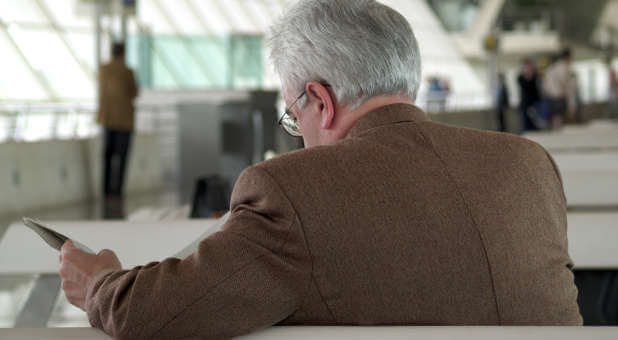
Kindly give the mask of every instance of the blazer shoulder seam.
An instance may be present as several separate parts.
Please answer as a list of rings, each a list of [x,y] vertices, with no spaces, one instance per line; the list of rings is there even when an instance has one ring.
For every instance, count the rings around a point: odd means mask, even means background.
[[[431,151],[444,166],[444,170],[450,181],[454,186],[458,195],[462,201],[467,212],[481,241],[483,251],[487,263],[490,280],[492,287],[492,291],[494,298],[495,306],[498,320],[498,324],[502,324],[502,319],[500,311],[492,267],[483,235],[474,216],[467,200],[454,177],[451,173],[447,164],[436,149],[432,140],[427,137],[423,127],[417,124],[419,128],[419,132],[422,139],[431,147]]]
[[[320,288],[315,279],[314,268],[315,270],[315,263],[314,256],[311,249],[304,226],[303,225],[297,210],[294,204],[287,194],[269,171],[263,167],[256,167],[256,169],[259,169],[265,173],[275,184],[280,192],[286,199],[292,208],[294,212],[296,220],[297,221],[304,238],[305,246],[309,255],[311,262],[311,279],[312,283],[315,287],[319,295],[322,302],[332,317],[333,321],[336,321],[336,318],[332,310],[326,301],[322,292]],[[283,247],[286,245],[282,245],[282,249]]]

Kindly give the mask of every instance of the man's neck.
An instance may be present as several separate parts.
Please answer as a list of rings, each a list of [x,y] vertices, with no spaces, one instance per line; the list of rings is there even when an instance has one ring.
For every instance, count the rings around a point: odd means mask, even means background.
[[[405,97],[393,95],[379,95],[371,98],[355,108],[343,114],[341,119],[340,132],[340,138],[345,137],[354,124],[365,115],[381,107],[396,104],[403,104],[414,105],[413,101]]]

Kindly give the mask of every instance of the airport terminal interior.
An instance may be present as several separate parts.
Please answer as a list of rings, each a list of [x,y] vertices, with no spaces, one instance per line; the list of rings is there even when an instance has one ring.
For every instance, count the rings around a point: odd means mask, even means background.
[[[288,136],[277,124],[286,106],[280,93],[280,81],[269,63],[266,35],[284,9],[299,0],[0,0],[0,328],[39,328],[90,327],[86,313],[71,305],[60,289],[57,253],[22,223],[22,217],[31,217],[97,250],[115,248],[125,266],[171,257],[201,234],[200,220],[213,221],[227,212],[232,188],[240,173],[248,166],[303,147],[303,140]],[[618,0],[378,0],[400,12],[411,23],[421,51],[422,79],[416,103],[434,122],[519,135],[540,144],[550,153],[560,171],[567,200],[569,252],[573,260],[579,307],[586,326],[618,326],[618,44]],[[136,97],[127,97],[134,108],[133,132],[124,151],[108,153],[110,139],[122,146],[124,134],[112,135],[96,116],[107,98],[101,92],[106,66],[118,51],[135,78]],[[563,115],[552,115],[553,102],[546,94],[555,66],[568,58],[569,89]]]

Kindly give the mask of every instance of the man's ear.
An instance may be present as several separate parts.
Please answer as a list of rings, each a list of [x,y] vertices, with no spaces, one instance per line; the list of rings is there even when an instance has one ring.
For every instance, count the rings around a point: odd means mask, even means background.
[[[306,89],[307,96],[314,100],[318,106],[320,117],[320,124],[323,129],[330,129],[334,121],[335,113],[335,104],[330,92],[327,87],[317,82],[312,81],[307,83],[305,91]]]

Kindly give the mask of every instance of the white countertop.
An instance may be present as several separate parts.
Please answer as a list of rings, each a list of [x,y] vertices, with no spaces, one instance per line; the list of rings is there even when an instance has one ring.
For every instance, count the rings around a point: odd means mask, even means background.
[[[216,220],[189,220],[183,221],[149,223],[129,222],[52,222],[48,225],[68,236],[73,237],[96,251],[109,247],[116,252],[124,268],[130,268],[153,261],[159,261],[174,254],[214,226]],[[618,269],[618,212],[597,212],[593,213],[568,213],[569,251],[577,269]],[[8,230],[0,243],[0,273],[8,274],[31,273],[56,273],[58,268],[58,252],[47,245],[33,231],[16,222]]]
[[[247,340],[260,340],[264,339],[275,340],[300,339],[339,340],[343,339],[366,340],[382,339],[387,340],[429,339],[436,340],[449,340],[453,339],[476,340],[490,339],[511,340],[527,339],[550,340],[590,339],[601,340],[618,338],[618,328],[614,327],[523,327],[489,326],[474,327],[460,326],[443,326],[439,327],[427,326],[393,326],[371,327],[332,326],[328,327],[294,326],[296,327],[271,327],[255,333],[237,338]],[[92,328],[62,328],[48,329],[40,328],[38,329],[0,329],[0,338],[16,340],[32,340],[36,339],[59,340],[104,340],[111,339],[100,331]]]
[[[211,229],[216,224],[216,219],[203,219],[201,220],[183,220],[171,222],[128,222],[118,221],[76,222],[45,222],[44,224],[59,232],[84,244],[96,252],[106,248],[114,249],[124,268],[130,268],[150,262],[162,260],[173,255]],[[11,225],[0,242],[0,273],[55,273],[58,269],[58,251],[50,247],[35,233],[20,222]]]

